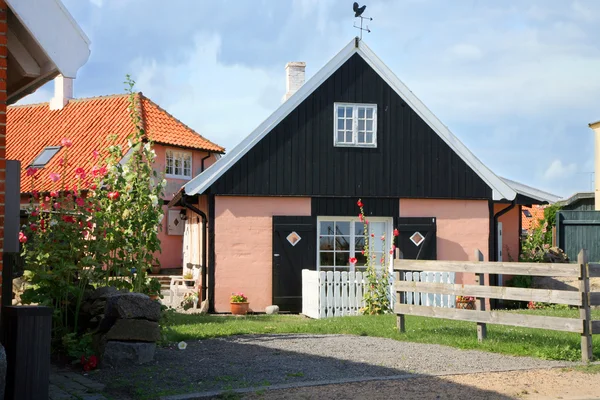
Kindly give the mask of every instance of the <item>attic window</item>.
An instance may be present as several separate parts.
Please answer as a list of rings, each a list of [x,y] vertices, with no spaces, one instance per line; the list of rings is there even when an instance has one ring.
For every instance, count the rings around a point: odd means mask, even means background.
[[[53,146],[49,147],[46,147],[34,160],[29,167],[36,168],[43,168],[50,160],[60,149],[60,146]]]
[[[192,152],[170,150],[166,150],[166,176],[171,178],[184,179],[191,179],[192,161]]]
[[[335,103],[334,108],[334,146],[339,147],[377,147],[377,105],[371,104]]]
[[[523,215],[524,213],[525,217],[530,218],[532,217],[532,215],[530,211],[528,210],[523,210]]]

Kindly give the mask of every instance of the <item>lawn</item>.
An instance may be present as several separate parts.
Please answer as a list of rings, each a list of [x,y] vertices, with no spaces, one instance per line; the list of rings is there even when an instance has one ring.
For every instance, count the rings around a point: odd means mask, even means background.
[[[580,346],[580,335],[572,333],[497,325],[488,325],[488,337],[482,344],[477,341],[475,323],[410,316],[406,316],[406,333],[399,333],[396,328],[396,315],[344,317],[316,320],[296,315],[255,315],[243,317],[205,315],[174,314],[172,328],[168,335],[168,340],[173,342],[186,341],[245,334],[281,334],[285,333],[328,334],[343,334],[384,337],[402,341],[447,345],[463,349],[475,349],[512,355],[536,357],[546,359],[579,361],[581,357]],[[521,310],[518,312],[561,317],[578,318],[578,309],[568,310]],[[594,358],[600,359],[600,345],[594,348]],[[592,314],[594,320],[600,320],[600,310],[594,310]]]

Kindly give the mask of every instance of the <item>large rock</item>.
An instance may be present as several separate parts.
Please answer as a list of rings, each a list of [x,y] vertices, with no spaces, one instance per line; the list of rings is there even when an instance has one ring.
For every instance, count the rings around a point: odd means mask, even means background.
[[[139,365],[150,362],[154,359],[156,344],[154,343],[140,343],[113,341],[107,341],[104,347],[104,351],[101,362],[103,367],[112,367],[117,368],[130,365]]]
[[[119,293],[118,289],[112,286],[107,286],[105,287],[101,287],[89,292],[88,299],[91,303],[92,302],[98,299],[105,300],[109,297],[118,293]]]
[[[161,314],[161,306],[159,302],[152,300],[146,295],[139,293],[124,293],[122,294],[116,294],[108,298],[107,300],[105,316],[121,319],[144,319],[152,321],[159,321]]]
[[[160,341],[160,329],[158,323],[150,321],[138,319],[118,319],[106,335],[107,340],[131,341],[152,342]]]

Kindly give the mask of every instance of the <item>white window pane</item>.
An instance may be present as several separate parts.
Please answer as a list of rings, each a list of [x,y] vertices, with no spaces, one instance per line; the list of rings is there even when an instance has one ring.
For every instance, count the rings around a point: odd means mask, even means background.
[[[320,250],[333,251],[334,249],[334,238],[330,236],[321,236],[319,240],[320,244]]]
[[[334,222],[332,221],[321,221],[320,224],[320,234],[321,236],[326,235],[334,235]]]
[[[338,119],[337,129],[340,130],[344,129],[344,125],[345,125],[344,121],[346,120],[343,119]]]
[[[351,143],[353,142],[352,138],[353,134],[352,136],[352,131],[346,131],[346,143]]]
[[[358,143],[365,143],[365,133],[359,131],[358,134],[357,139]]]
[[[373,113],[374,109],[372,108],[368,108],[366,111],[367,114],[367,118],[373,118]]]
[[[353,111],[352,112],[352,107],[346,107],[346,117],[352,117]]]
[[[344,235],[346,236],[350,234],[350,222],[348,221],[337,221],[335,224],[335,234],[338,235]]]
[[[343,266],[349,266],[349,262],[350,254],[349,252],[337,252],[336,250],[335,255],[335,265],[336,267]]]
[[[372,143],[370,144],[374,143],[374,137],[373,133],[368,132],[366,135],[366,143]]]
[[[365,116],[365,108],[363,107],[359,107],[358,110],[358,118],[364,118]]]
[[[373,129],[373,120],[367,120],[366,123],[366,130],[368,131],[372,131]]]
[[[335,239],[335,250],[338,251],[342,250],[343,251],[349,251],[350,249],[350,243],[351,241],[349,236],[336,236]]]
[[[341,107],[338,107],[337,112],[338,117],[343,118],[344,118],[345,114],[345,108]]]
[[[346,130],[352,130],[352,121],[351,119],[347,119],[346,122],[345,126]]]
[[[364,131],[365,129],[365,120],[363,119],[359,119],[358,122],[358,130],[360,131]],[[370,122],[372,121],[367,121]]]
[[[337,134],[337,142],[339,143],[343,143],[344,141],[345,136],[345,132],[343,131],[339,131]]]
[[[334,264],[334,253],[332,252],[320,252],[320,265],[323,266],[333,266]]]

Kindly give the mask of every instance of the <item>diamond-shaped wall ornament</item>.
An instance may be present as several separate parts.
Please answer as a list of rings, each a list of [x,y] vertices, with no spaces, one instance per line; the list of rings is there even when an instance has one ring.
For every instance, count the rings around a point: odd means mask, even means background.
[[[180,222],[179,219],[175,219],[173,222],[174,225],[177,226],[178,226]]]
[[[410,236],[410,240],[417,246],[418,246],[423,242],[425,238],[421,233],[417,231],[418,232],[412,233],[414,234]]]
[[[290,233],[286,238],[291,245],[294,246],[301,240],[301,236],[294,231]]]

